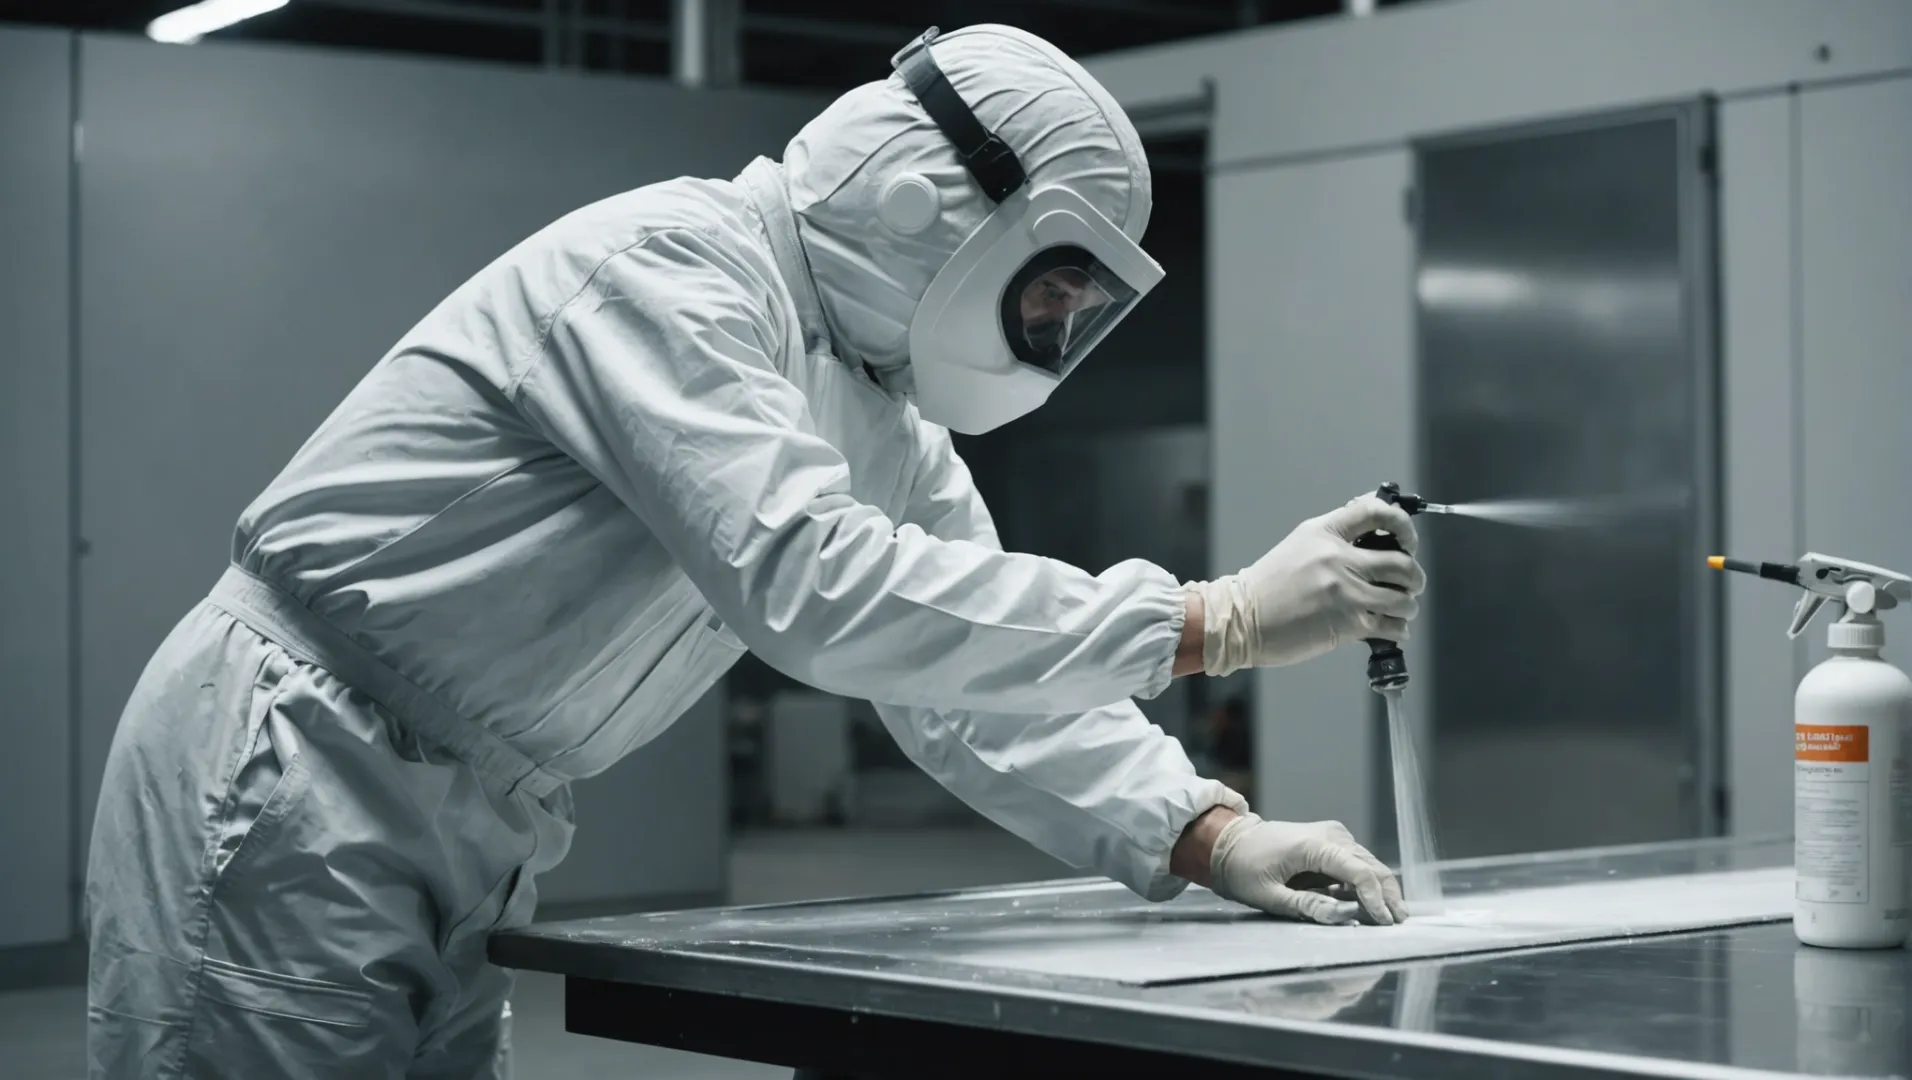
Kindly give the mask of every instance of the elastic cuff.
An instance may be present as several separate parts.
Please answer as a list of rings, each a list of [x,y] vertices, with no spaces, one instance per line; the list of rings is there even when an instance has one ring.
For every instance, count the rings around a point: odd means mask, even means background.
[[[1173,604],[1167,618],[1166,652],[1153,670],[1147,684],[1133,696],[1146,700],[1152,700],[1164,692],[1174,679],[1174,669],[1187,619],[1187,600],[1185,590],[1179,586],[1171,586],[1164,591]]]
[[[1220,806],[1244,815],[1251,813],[1247,799],[1218,781],[1201,778],[1192,787],[1192,797],[1188,812],[1172,811],[1169,820],[1171,835],[1167,846],[1160,854],[1152,875],[1140,893],[1145,899],[1158,902],[1172,899],[1186,889],[1189,884],[1187,880],[1171,873],[1169,869],[1174,847],[1187,827],[1208,810]]]

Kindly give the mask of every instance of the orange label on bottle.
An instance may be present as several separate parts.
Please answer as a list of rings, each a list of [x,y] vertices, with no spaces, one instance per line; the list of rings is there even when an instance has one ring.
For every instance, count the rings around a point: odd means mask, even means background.
[[[1795,760],[1802,762],[1829,763],[1866,763],[1869,759],[1869,728],[1862,726],[1844,726],[1796,724]]]

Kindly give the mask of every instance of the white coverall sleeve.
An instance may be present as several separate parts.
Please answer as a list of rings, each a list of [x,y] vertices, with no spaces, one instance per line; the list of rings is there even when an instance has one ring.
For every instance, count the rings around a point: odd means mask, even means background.
[[[1183,623],[1184,594],[1172,575],[1143,561],[1125,563],[1097,577],[1057,561],[935,538],[853,498],[847,461],[814,428],[804,396],[773,361],[784,339],[767,307],[774,288],[720,237],[697,229],[656,232],[598,264],[579,293],[548,318],[548,330],[506,389],[531,426],[599,479],[643,520],[722,620],[754,653],[795,679],[846,696],[949,709],[1080,711],[1166,687]]]
[[[1246,800],[1219,782],[1198,776],[1180,744],[1146,719],[1132,701],[1125,700],[1085,712],[1039,715],[934,710],[876,703],[881,719],[911,759],[962,800],[998,824],[1062,861],[1110,877],[1149,900],[1166,900],[1180,893],[1188,883],[1168,873],[1169,852],[1188,823],[1217,804],[1245,812]],[[941,538],[999,549],[998,537],[984,503],[945,432],[925,425],[926,445],[917,472],[906,520]]]

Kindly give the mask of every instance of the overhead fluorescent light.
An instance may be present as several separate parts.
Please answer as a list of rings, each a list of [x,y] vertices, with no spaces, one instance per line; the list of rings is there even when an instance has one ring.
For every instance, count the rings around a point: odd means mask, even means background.
[[[155,19],[147,26],[147,34],[152,40],[165,43],[188,44],[196,42],[205,35],[245,20],[286,6],[288,0],[202,0],[198,3],[170,12]]]

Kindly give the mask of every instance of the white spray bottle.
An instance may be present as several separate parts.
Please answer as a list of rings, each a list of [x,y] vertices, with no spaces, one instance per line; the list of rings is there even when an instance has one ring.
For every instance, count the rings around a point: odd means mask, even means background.
[[[1904,944],[1912,927],[1908,917],[1908,850],[1912,836],[1912,678],[1880,658],[1886,633],[1877,613],[1912,600],[1912,578],[1868,564],[1809,553],[1796,564],[1750,563],[1718,557],[1708,560],[1713,568],[1748,573],[1798,586],[1805,591],[1794,610],[1788,637],[1797,638],[1827,602],[1839,603],[1843,615],[1828,628],[1831,657],[1812,669],[1801,682],[1795,697],[1795,933],[1804,944],[1837,948],[1894,948]]]

